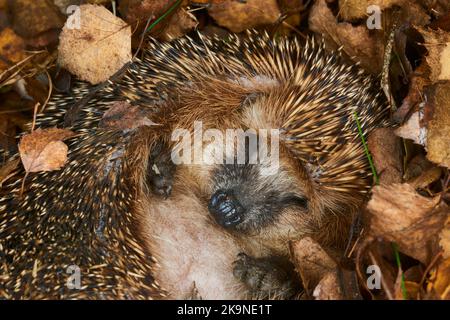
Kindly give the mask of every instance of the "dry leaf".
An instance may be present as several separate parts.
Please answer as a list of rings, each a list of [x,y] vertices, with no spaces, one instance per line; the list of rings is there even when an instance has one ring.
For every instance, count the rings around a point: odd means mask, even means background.
[[[450,258],[447,258],[440,263],[431,273],[431,278],[430,276],[429,282],[427,286],[427,292],[434,294],[435,298],[442,299],[450,300]]]
[[[319,283],[324,276],[330,272],[334,272],[337,266],[333,259],[325,252],[319,244],[309,237],[307,237],[298,241],[291,243],[291,253],[297,270],[300,274],[305,290],[310,293]]]
[[[141,126],[150,126],[157,125],[146,117],[146,113],[141,109],[139,107],[130,105],[128,102],[123,101],[119,101],[112,104],[110,108],[105,112],[99,124],[99,127],[115,129],[121,130],[125,130],[134,129]]]
[[[344,1],[339,1],[339,12],[343,19],[347,21],[352,20],[359,19],[367,17],[367,7],[374,5],[378,6],[382,10],[391,7],[395,5],[402,5],[406,0],[346,0]]]
[[[425,264],[429,263],[432,258],[437,252],[437,236],[443,227],[445,221],[450,212],[448,206],[440,202],[440,197],[428,198],[419,195],[412,186],[405,184],[394,184],[389,186],[375,186],[373,189],[373,195],[367,206],[369,212],[370,224],[370,233],[376,237],[381,237],[388,241],[396,242],[402,252],[420,261]]]
[[[344,299],[344,298],[340,289],[339,280],[336,272],[328,272],[320,281],[313,291],[313,295],[316,300],[340,300]]]
[[[408,185],[409,184],[415,188],[424,188],[428,186],[439,179],[442,173],[442,172],[441,168],[437,167],[432,167],[424,171],[417,177],[408,181]]]
[[[398,110],[394,113],[393,118],[395,122],[399,123],[403,123],[407,116],[411,112],[412,108],[421,103],[424,102],[423,88],[431,83],[429,79],[429,71],[428,66],[423,62],[420,66],[415,69],[411,79],[410,79],[408,92],[406,97],[403,100],[401,105]]]
[[[422,116],[421,112],[417,111],[411,115],[407,122],[400,127],[395,130],[395,134],[400,137],[407,139],[413,140],[417,144],[425,146],[426,145],[427,131],[426,127],[422,127],[420,123]]]
[[[197,26],[198,22],[194,15],[181,8],[172,16],[168,22],[168,26],[159,37],[162,40],[167,41],[171,41],[181,37]]]
[[[368,140],[368,146],[380,179],[380,183],[389,184],[402,182],[402,169],[403,165],[401,157],[402,148],[400,139],[395,135],[392,128],[378,128],[371,133]]]
[[[433,114],[427,125],[428,130],[427,137],[427,143],[426,147],[427,151],[427,158],[431,161],[440,165],[450,168],[450,81],[446,81],[434,85],[427,89],[427,96],[430,102],[426,107],[428,112]]]
[[[13,30],[9,28],[6,28],[0,32],[0,70],[4,70],[9,68],[9,67],[22,60],[26,57],[25,50],[25,44],[22,38],[15,34]],[[10,63],[6,63],[7,60]]]
[[[442,253],[444,258],[450,258],[450,216],[447,220],[445,225],[439,235],[439,244],[442,249],[443,253]]]
[[[436,82],[440,80],[450,80],[450,34],[441,30],[431,30],[420,27],[417,27],[417,30],[421,33],[424,38],[425,42],[425,46],[428,51],[426,58],[427,63],[431,71],[430,78],[432,82]]]
[[[58,8],[52,1],[46,0],[37,1],[33,0],[15,0],[9,2],[13,25],[14,30],[21,36],[28,39],[32,42],[36,42],[36,39],[39,38],[39,44],[47,45],[58,39],[54,36],[54,32],[61,29],[64,23],[64,17],[60,12]]]
[[[34,172],[58,170],[63,166],[67,158],[68,146],[61,141],[71,137],[75,134],[69,130],[54,128],[44,130],[38,129],[31,133],[23,136],[22,137],[19,144],[19,151],[22,162],[26,172]]]
[[[359,61],[364,68],[372,73],[377,74],[381,72],[383,63],[384,39],[381,34],[375,34],[375,36],[371,36],[370,31],[364,23],[364,25],[354,26],[350,23],[344,22],[338,22],[336,18],[328,7],[325,0],[317,0],[311,9],[309,17],[309,25],[311,30],[320,35],[323,35],[330,45],[335,44],[334,48],[342,46],[344,52],[355,61]]]
[[[272,24],[276,22],[280,17],[280,11],[276,0],[248,0],[244,2],[241,2],[233,0],[211,0],[208,9],[209,14],[217,23],[219,25],[237,33],[249,29],[254,28],[258,26]]]
[[[174,3],[173,0],[121,0],[119,6],[119,11],[126,21],[133,24],[139,21],[145,25],[146,21],[149,19],[153,20],[161,15]]]
[[[68,19],[64,27],[60,37],[60,43],[58,49],[58,61],[60,65],[83,80],[88,81],[93,84],[97,84],[106,80],[120,69],[126,63],[131,60],[131,28],[122,20],[114,15],[104,7],[93,5],[82,5],[80,8],[80,28],[73,24],[75,22]]]

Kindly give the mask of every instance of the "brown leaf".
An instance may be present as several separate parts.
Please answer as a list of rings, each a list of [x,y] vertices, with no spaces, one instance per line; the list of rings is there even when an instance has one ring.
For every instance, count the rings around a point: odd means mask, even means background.
[[[429,284],[427,286],[427,292],[433,293],[435,298],[450,300],[450,258],[447,258],[440,263],[431,273],[431,276],[429,280]]]
[[[340,300],[344,299],[343,295],[340,289],[339,280],[336,272],[335,271],[329,272],[325,274],[313,291],[313,295],[316,300]]]
[[[342,46],[344,52],[353,60],[361,63],[362,67],[372,73],[377,74],[381,72],[383,63],[384,39],[381,34],[375,33],[375,36],[372,35],[366,25],[353,26],[351,23],[343,22],[338,22],[336,18],[328,7],[325,0],[317,0],[314,4],[310,11],[309,22],[310,29],[316,33],[324,36],[328,44],[336,48]]]
[[[233,0],[211,0],[208,10],[209,15],[216,21],[218,25],[225,27],[232,31],[237,33],[247,29],[254,28],[258,26],[272,24],[278,20],[280,16],[280,11],[276,0],[248,0],[244,2],[241,2]]]
[[[449,216],[444,227],[440,233],[439,236],[439,244],[442,249],[443,253],[443,256],[445,259],[450,258],[450,218]]]
[[[9,67],[22,60],[26,57],[25,50],[25,44],[22,38],[15,34],[13,30],[9,28],[6,28],[0,32],[0,70],[4,70],[9,68]]]
[[[17,0],[13,1],[10,1],[10,10],[13,22],[14,30],[23,37],[29,39],[33,39],[42,33],[46,32],[53,29],[60,29],[64,23],[64,17],[52,1],[46,0],[37,1],[33,0]]]
[[[450,34],[441,30],[434,30],[426,29],[421,27],[417,27],[417,30],[421,33],[424,38],[425,42],[425,46],[428,51],[426,58],[427,63],[431,71],[430,78],[432,82],[436,82],[440,80],[450,80]]]
[[[426,146],[427,128],[422,126],[421,123],[423,116],[421,112],[417,111],[411,115],[407,121],[401,126],[395,130],[395,134],[400,137],[407,139],[413,140],[417,144]]]
[[[122,130],[134,129],[141,126],[149,126],[158,125],[153,122],[147,118],[145,112],[138,107],[130,105],[128,102],[123,101],[119,101],[112,104],[110,108],[105,112],[99,124],[99,127]]]
[[[423,102],[424,100],[423,90],[425,86],[430,84],[431,82],[429,79],[429,71],[428,67],[426,63],[422,63],[415,69],[411,79],[410,80],[409,87],[407,95],[403,100],[401,105],[398,110],[394,113],[393,118],[397,123],[403,123],[407,116],[413,108]]]
[[[370,226],[370,233],[374,236],[383,238],[388,241],[396,242],[402,252],[420,261],[425,264],[429,263],[431,259],[437,252],[437,236],[443,227],[445,221],[449,213],[449,207],[444,203],[440,203],[440,197],[428,198],[419,195],[412,186],[405,184],[395,184],[388,186],[375,186],[373,189],[373,195],[367,206],[369,212]]]
[[[368,140],[368,146],[380,179],[380,183],[389,184],[402,182],[402,167],[403,165],[401,157],[401,142],[399,138],[395,136],[392,128],[378,128],[371,133]]]
[[[427,124],[428,129],[426,150],[427,148],[427,158],[431,161],[440,165],[450,168],[450,81],[446,81],[437,84],[427,89],[427,96],[430,102],[426,107],[432,114],[431,120]]]
[[[305,289],[310,295],[313,289],[317,286],[323,277],[330,272],[334,272],[336,268],[336,264],[332,258],[322,248],[319,244],[309,237],[307,237],[298,241],[291,243],[291,253],[293,257],[294,264],[301,277]]]
[[[405,0],[346,0],[344,1],[339,1],[339,12],[343,19],[347,21],[359,19],[367,17],[367,8],[372,5],[376,5],[380,7],[381,10],[391,7],[395,5],[400,5],[404,4]]]
[[[69,130],[54,128],[42,130],[38,129],[31,133],[23,136],[22,137],[19,144],[19,151],[23,166],[27,172],[35,172],[59,170],[64,164],[67,158],[68,146],[61,141],[71,137],[75,134]]]
[[[73,24],[73,20],[68,19],[60,36],[60,43],[58,49],[58,61],[60,65],[83,80],[88,81],[93,84],[97,84],[106,80],[115,73],[122,68],[124,64],[131,60],[131,28],[122,20],[114,15],[103,6],[89,5],[82,5],[80,8],[80,23],[79,28]]]
[[[344,270],[337,268],[334,271],[326,273],[324,277],[320,280],[319,284],[315,288],[313,294],[316,300],[358,300],[362,298],[360,293],[357,279],[355,271]]]
[[[125,20],[131,24],[139,21],[145,25],[146,21],[149,19],[153,20],[161,15],[173,4],[173,0],[121,0],[119,6],[119,11],[125,19]]]
[[[408,181],[409,184],[415,188],[424,188],[431,184],[439,179],[442,173],[442,172],[441,168],[437,167],[432,167],[424,171],[417,177]]]
[[[168,26],[158,38],[162,40],[169,41],[179,38],[183,36],[198,25],[198,21],[194,15],[181,8],[172,16],[168,22]]]

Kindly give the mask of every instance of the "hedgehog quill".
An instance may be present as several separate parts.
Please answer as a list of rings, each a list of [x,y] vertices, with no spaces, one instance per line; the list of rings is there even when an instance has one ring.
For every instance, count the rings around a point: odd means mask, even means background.
[[[131,65],[122,79],[110,84],[92,96],[70,128],[78,134],[69,140],[68,163],[59,171],[30,174],[23,197],[18,197],[22,177],[20,172],[4,183],[0,205],[0,296],[8,298],[121,299],[201,298],[205,299],[294,298],[302,287],[289,260],[288,242],[309,235],[331,250],[339,250],[344,246],[352,216],[363,202],[370,187],[370,170],[353,116],[357,112],[365,135],[378,126],[386,125],[388,106],[374,80],[356,66],[345,65],[338,53],[327,52],[323,43],[310,39],[303,46],[295,39],[272,39],[267,35],[252,32],[245,40],[233,35],[227,42],[198,35],[196,40],[187,37],[168,43],[150,42],[144,57]],[[203,162],[174,165],[171,155],[181,142],[171,140],[172,132],[181,128],[193,133],[195,121],[201,121],[203,129],[216,129],[224,135],[228,129],[279,130],[279,168],[273,175],[261,174],[267,164],[231,161],[215,164],[208,157],[208,141],[203,146]],[[120,100],[137,107],[157,126],[141,126],[128,131],[101,126],[102,114]],[[36,125],[43,128],[63,125],[65,111],[79,99],[89,94],[91,88],[80,81],[69,94],[55,94],[46,112],[37,119]],[[82,274],[79,289],[69,288],[67,269],[76,265]],[[224,160],[236,157],[224,148]],[[245,149],[245,160],[254,156]]]

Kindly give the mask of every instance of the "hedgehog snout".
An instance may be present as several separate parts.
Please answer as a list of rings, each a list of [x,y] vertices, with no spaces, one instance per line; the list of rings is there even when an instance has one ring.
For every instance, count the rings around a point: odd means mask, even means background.
[[[231,228],[236,226],[242,222],[244,214],[246,210],[239,201],[233,194],[231,191],[223,190],[218,190],[211,196],[208,208],[209,211],[217,223],[222,226],[226,228]]]

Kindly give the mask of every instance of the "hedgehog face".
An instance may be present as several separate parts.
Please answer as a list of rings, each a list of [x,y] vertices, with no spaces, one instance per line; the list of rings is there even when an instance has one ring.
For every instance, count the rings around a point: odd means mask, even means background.
[[[224,164],[212,169],[212,190],[208,206],[208,210],[217,223],[225,228],[251,234],[274,224],[288,211],[296,210],[300,213],[307,214],[309,203],[308,195],[302,190],[289,169],[283,166],[279,168],[275,174],[270,175],[264,174],[262,165],[256,164]]]
[[[173,149],[175,154],[182,154],[189,164],[177,169],[188,170],[188,175],[180,172],[179,177],[190,177],[185,182],[189,183],[204,202],[210,216],[216,223],[230,232],[265,237],[270,234],[274,238],[288,238],[296,235],[298,231],[304,230],[309,220],[317,215],[312,182],[302,163],[292,155],[285,143],[279,139],[279,130],[276,123],[271,122],[262,103],[255,103],[255,99],[247,99],[245,105],[235,114],[226,113],[223,124],[209,118],[210,114],[203,114],[193,124],[193,129],[175,134],[173,141],[177,141]],[[185,146],[189,146],[189,152],[179,152]],[[228,138],[231,131],[233,136],[231,147]],[[278,136],[272,133],[278,131]],[[174,162],[180,162],[181,157]]]

